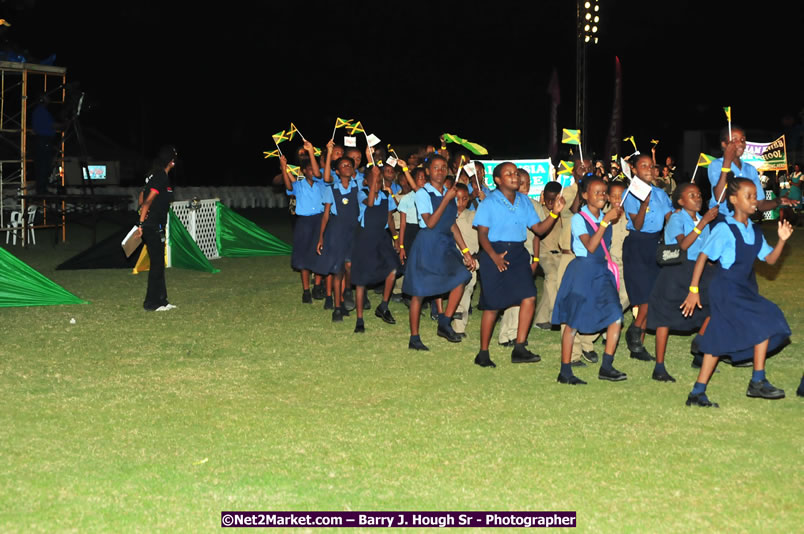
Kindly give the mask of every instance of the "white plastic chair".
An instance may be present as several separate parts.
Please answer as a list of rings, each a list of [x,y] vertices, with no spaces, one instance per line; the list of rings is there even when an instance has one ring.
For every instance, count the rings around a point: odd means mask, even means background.
[[[13,239],[12,244],[16,246],[18,227],[19,229],[22,225],[23,220],[22,213],[18,211],[11,212],[9,223],[15,230],[10,230],[6,232],[6,245],[9,241],[9,238],[13,235]]]
[[[28,214],[28,242],[29,242],[35,245],[36,243],[35,238],[34,223],[38,207],[34,205],[33,206],[29,206],[27,210]]]

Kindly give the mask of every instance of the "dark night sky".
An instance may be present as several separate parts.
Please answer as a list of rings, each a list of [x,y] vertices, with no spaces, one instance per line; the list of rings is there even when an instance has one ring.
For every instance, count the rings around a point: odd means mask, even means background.
[[[71,80],[79,80],[95,105],[84,115],[84,124],[136,151],[151,155],[162,142],[177,144],[185,165],[183,181],[213,184],[252,182],[275,170],[276,160],[263,160],[261,152],[272,147],[270,135],[293,122],[319,147],[327,141],[335,116],[358,118],[384,141],[398,144],[434,142],[441,131],[456,133],[486,146],[498,157],[545,156],[547,148],[548,100],[545,90],[553,66],[558,68],[562,95],[558,127],[574,127],[575,2],[568,0],[465,2],[218,2],[206,10],[200,3],[109,0],[90,11],[91,2],[5,1],[0,2],[1,15],[13,24],[4,36],[41,58],[55,52]],[[731,104],[735,121],[751,129],[780,130],[784,114],[796,116],[803,107],[801,85],[801,48],[802,9],[800,1],[763,2],[739,9],[737,3],[677,0],[633,1],[601,0],[601,43],[589,50],[590,82],[588,145],[601,152],[611,112],[614,56],[621,58],[624,76],[624,136],[634,134],[644,151],[652,137],[662,139],[659,152],[678,151],[683,129],[716,129],[724,125],[722,106]]]

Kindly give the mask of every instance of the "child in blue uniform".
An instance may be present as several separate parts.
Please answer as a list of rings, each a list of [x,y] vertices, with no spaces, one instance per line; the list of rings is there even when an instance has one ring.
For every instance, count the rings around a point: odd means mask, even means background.
[[[672,202],[663,189],[653,184],[654,176],[653,161],[649,154],[640,154],[634,163],[636,173],[639,179],[651,185],[651,191],[642,202],[631,193],[626,198],[622,205],[628,221],[626,228],[629,232],[623,244],[624,278],[629,301],[637,310],[637,316],[625,334],[627,345],[632,358],[647,361],[654,359],[644,347],[643,343],[648,313],[650,295],[661,268],[656,262],[656,253],[661,232],[667,219],[673,210]]]
[[[411,334],[408,348],[418,350],[430,350],[422,342],[419,335],[419,327],[422,298],[449,293],[447,309],[438,319],[437,335],[455,344],[463,339],[451,327],[452,318],[463,292],[463,286],[472,278],[468,269],[474,269],[474,261],[456,224],[457,206],[455,201],[456,191],[454,187],[447,189],[444,184],[448,172],[447,160],[442,156],[434,154],[425,165],[431,181],[416,192],[416,205],[419,221],[419,231],[408,256],[403,292],[411,295],[409,317]],[[461,251],[455,249],[456,242]]]
[[[602,211],[607,202],[607,186],[604,180],[597,176],[588,176],[581,181],[579,189],[585,205],[571,217],[572,237],[572,250],[576,257],[568,265],[561,281],[553,312],[552,324],[562,324],[561,368],[557,381],[564,384],[581,385],[587,383],[574,375],[570,361],[576,332],[595,333],[606,329],[606,344],[598,379],[613,381],[626,380],[626,375],[613,367],[614,354],[619,340],[622,318],[622,312],[618,294],[619,274],[609,252],[612,232],[610,225],[623,214],[619,205],[614,206],[604,215]]]
[[[651,379],[666,382],[675,382],[674,378],[668,373],[664,364],[664,359],[669,331],[691,332],[698,330],[705,332],[709,316],[708,287],[712,271],[711,267],[705,269],[699,285],[702,309],[691,316],[684,316],[679,309],[688,294],[688,283],[691,278],[698,255],[710,232],[709,223],[715,219],[718,213],[718,206],[709,209],[702,218],[698,214],[702,205],[701,190],[693,183],[683,183],[673,193],[673,204],[679,211],[672,214],[669,219],[664,231],[664,240],[666,245],[679,244],[683,257],[681,263],[663,266],[650,295],[647,317],[647,329],[655,330],[656,362]]]
[[[318,250],[327,254],[329,261],[327,271],[334,274],[334,309],[332,313],[332,322],[341,322],[349,313],[344,306],[343,293],[344,279],[351,270],[351,252],[360,213],[358,198],[358,186],[354,176],[354,163],[350,157],[343,156],[334,163],[336,179],[331,186],[333,203],[329,212],[324,214],[322,224],[327,224],[327,230],[319,239]],[[327,146],[327,157],[324,169],[324,176],[331,176],[332,158],[334,147],[334,141],[330,140]]]
[[[718,407],[706,397],[706,388],[719,360],[719,356],[729,355],[734,363],[753,358],[753,374],[747,390],[747,396],[770,399],[784,398],[784,391],[773,386],[765,377],[765,364],[767,353],[781,347],[792,334],[783,314],[776,305],[759,295],[752,268],[756,258],[772,265],[778,260],[786,242],[793,233],[792,226],[786,221],[779,221],[777,233],[779,240],[774,248],[768,245],[759,227],[748,219],[757,211],[757,188],[751,180],[743,178],[732,178],[727,183],[726,195],[729,210],[734,212],[715,226],[698,257],[687,297],[682,306],[685,315],[696,314],[701,307],[699,285],[706,261],[713,260],[720,262],[708,289],[711,317],[705,333],[698,337],[698,345],[704,356],[699,376],[686,402],[687,406]]]
[[[491,336],[499,311],[514,306],[519,306],[518,324],[515,344],[511,356],[512,363],[540,362],[540,357],[532,353],[525,347],[533,316],[537,291],[534,286],[531,256],[524,246],[528,229],[534,232],[533,247],[533,257],[538,258],[539,244],[539,235],[549,233],[559,216],[550,211],[548,219],[541,222],[529,197],[518,191],[520,187],[520,174],[513,163],[507,162],[496,166],[492,174],[497,187],[478,207],[473,223],[478,233],[478,241],[482,250],[478,257],[480,278],[482,290],[478,307],[482,309],[480,349],[474,360],[475,364],[485,367],[497,367],[490,358],[488,349]],[[564,198],[556,200],[556,209],[560,212],[564,204]]]
[[[363,307],[366,285],[384,281],[383,301],[375,310],[375,315],[388,324],[396,324],[388,307],[388,303],[399,265],[399,261],[390,236],[395,233],[393,225],[392,211],[397,207],[392,197],[382,190],[382,178],[380,169],[369,162],[365,175],[369,187],[358,191],[358,204],[360,208],[359,223],[352,250],[352,281],[356,287],[357,319],[354,333],[364,333]]]
[[[301,167],[305,169],[305,177],[297,181],[292,180],[287,168],[287,158],[280,156],[280,165],[286,189],[287,196],[295,196],[297,221],[294,229],[293,248],[291,259],[292,268],[301,272],[303,290],[302,303],[312,303],[312,296],[310,290],[310,273],[320,273],[327,270],[325,258],[318,254],[317,245],[322,229],[322,218],[324,211],[328,211],[333,201],[330,190],[323,181],[314,179],[315,172],[306,172],[312,166],[303,161]],[[313,159],[312,165],[317,171],[317,164]]]

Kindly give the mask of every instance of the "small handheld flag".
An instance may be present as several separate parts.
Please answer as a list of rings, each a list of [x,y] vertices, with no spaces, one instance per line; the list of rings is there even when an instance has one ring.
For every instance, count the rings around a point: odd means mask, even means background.
[[[351,126],[351,123],[352,119],[348,119],[336,118],[335,125],[333,130],[332,139],[334,139],[335,133],[338,128],[343,128]]]
[[[488,153],[487,149],[476,143],[469,141],[458,136],[454,134],[443,133],[443,137],[445,142],[450,143],[455,143],[460,145],[466,148],[474,154],[477,155],[487,155]]]
[[[581,143],[580,138],[581,130],[562,129],[562,144],[569,144],[580,145]]]
[[[287,167],[288,172],[292,175],[298,178],[301,174],[300,172],[300,168],[301,167],[288,164]]]
[[[276,145],[277,144],[290,139],[290,138],[285,130],[282,130],[282,131],[278,133],[273,135],[272,137]]]
[[[360,121],[358,121],[358,122],[352,125],[350,125],[346,127],[349,131],[350,135],[354,136],[355,133],[364,133],[365,135],[365,131]]]
[[[273,157],[279,157],[279,149],[271,151],[265,151],[263,152],[264,156],[264,160]]]
[[[570,162],[563,160],[559,161],[557,174],[562,175],[568,175],[572,173],[574,166],[574,162]]]
[[[638,151],[637,146],[636,147],[634,136],[630,136],[623,139],[623,141],[630,141],[633,146],[635,151]]]
[[[728,124],[729,138],[730,141],[732,137],[731,122],[731,107],[729,106],[725,106],[727,107],[723,107],[727,120]]]
[[[655,139],[652,139],[651,142],[654,146],[654,147],[659,144],[660,141]]]
[[[288,136],[289,136],[288,140],[292,140],[293,137],[295,133],[299,134],[303,141],[307,141],[295,125],[291,122],[290,124],[290,128],[288,132]]]

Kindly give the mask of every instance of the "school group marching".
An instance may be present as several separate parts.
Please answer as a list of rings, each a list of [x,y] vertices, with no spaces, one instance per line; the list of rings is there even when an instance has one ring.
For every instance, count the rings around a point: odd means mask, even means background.
[[[740,159],[746,144],[744,130],[734,126],[720,136],[724,155],[709,166],[711,201],[703,212],[702,193],[694,183],[681,183],[670,196],[658,184],[658,173],[650,155],[638,155],[629,161],[633,174],[651,189],[638,195],[621,178],[595,175],[589,160],[575,160],[572,184],[562,188],[559,182],[548,182],[538,202],[528,197],[530,175],[512,163],[498,164],[493,171],[494,190],[486,188],[483,164],[469,161],[469,154],[432,147],[424,158],[387,159],[384,149],[343,148],[331,140],[318,162],[313,144],[306,140],[296,179],[283,155],[279,161],[287,194],[296,198],[292,268],[301,272],[303,304],[322,298],[335,323],[355,312],[355,334],[366,332],[364,312],[371,307],[366,288],[379,286],[383,295],[373,314],[385,323],[396,324],[387,303],[393,298],[409,304],[410,350],[429,351],[419,329],[424,303],[437,323],[436,335],[453,344],[464,340],[475,285],[479,286],[480,347],[473,362],[482,367],[496,367],[488,348],[496,325],[499,344],[512,347],[511,363],[539,362],[541,358],[527,347],[530,327],[561,328],[561,362],[557,382],[570,385],[586,384],[572,372],[574,368],[600,362],[598,379],[620,382],[628,377],[613,365],[625,311],[630,306],[636,318],[624,333],[631,359],[654,361],[653,380],[675,383],[664,362],[669,332],[697,332],[691,345],[694,366],[701,370],[685,404],[714,408],[705,391],[720,358],[754,364],[746,395],[768,400],[786,396],[765,377],[766,356],[786,345],[791,331],[780,308],[759,294],[753,267],[755,259],[775,264],[794,229],[786,220],[778,223],[776,245],[768,244],[759,227],[749,217],[792,200],[765,200],[756,169]],[[545,278],[542,298],[538,301],[533,277],[540,265]],[[655,357],[643,345],[646,330],[655,331]],[[591,344],[602,334],[606,349],[600,359]]]

